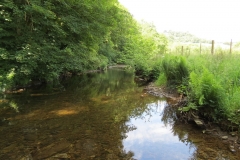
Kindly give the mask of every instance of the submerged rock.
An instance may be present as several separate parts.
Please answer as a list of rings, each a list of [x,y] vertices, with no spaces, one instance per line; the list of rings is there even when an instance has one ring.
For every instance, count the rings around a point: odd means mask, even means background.
[[[71,157],[66,153],[59,153],[61,154],[57,154],[52,157],[56,158],[65,159],[69,159]]]
[[[54,155],[56,155],[60,152],[66,149],[71,145],[68,141],[64,140],[59,142],[58,142],[54,144],[50,144],[50,145],[45,147],[41,149],[40,149],[39,153],[38,153],[33,157],[36,159],[44,159],[50,157]]]
[[[232,145],[231,146],[230,144],[229,149],[231,152],[236,152],[235,147]]]
[[[236,132],[230,132],[229,134],[233,137],[237,136],[236,135]]]
[[[228,138],[228,136],[222,136],[222,138],[221,136],[222,140],[227,140]]]
[[[202,120],[198,119],[194,119],[194,122],[199,126],[203,126],[204,124]]]

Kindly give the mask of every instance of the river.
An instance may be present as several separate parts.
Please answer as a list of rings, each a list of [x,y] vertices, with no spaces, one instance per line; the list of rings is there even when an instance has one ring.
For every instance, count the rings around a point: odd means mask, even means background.
[[[52,90],[45,88],[27,89],[23,92],[19,93],[3,95],[1,100],[0,113],[0,160],[85,160],[89,159],[104,160],[129,160],[133,159],[144,160],[165,160],[212,159],[231,160],[238,159],[239,155],[239,151],[233,153],[229,151],[228,144],[215,136],[202,133],[202,130],[193,125],[176,122],[174,109],[169,107],[165,97],[155,97],[144,92],[143,87],[135,83],[133,71],[121,69],[111,69],[103,73],[91,73],[73,77],[66,80],[62,83],[62,90]]]

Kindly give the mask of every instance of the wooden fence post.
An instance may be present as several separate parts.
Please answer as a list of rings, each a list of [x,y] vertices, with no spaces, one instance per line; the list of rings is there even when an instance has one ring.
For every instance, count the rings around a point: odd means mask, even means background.
[[[212,45],[211,52],[212,56],[214,53],[214,40],[212,40]]]
[[[231,38],[230,45],[230,54],[232,54],[232,40]]]
[[[183,47],[182,45],[181,55],[183,55]]]

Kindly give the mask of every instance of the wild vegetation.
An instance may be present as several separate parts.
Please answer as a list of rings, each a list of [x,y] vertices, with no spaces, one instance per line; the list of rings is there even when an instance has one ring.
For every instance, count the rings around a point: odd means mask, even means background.
[[[214,122],[221,123],[226,120],[228,120],[228,126],[233,127],[224,129],[232,129],[236,130],[239,126],[240,122],[240,102],[239,98],[240,92],[240,72],[237,68],[239,67],[240,63],[240,55],[218,54],[213,55],[209,54],[199,55],[195,54],[183,56],[181,55],[165,55],[160,61],[162,65],[160,71],[161,73],[156,81],[156,84],[161,85],[166,85],[177,89],[178,93],[183,95],[183,96],[187,97],[187,104],[179,109],[182,113],[187,111],[193,119],[192,115],[201,117],[210,122]]]
[[[59,76],[68,73],[74,74],[94,69],[104,69],[110,64],[118,63],[135,65],[137,63],[141,63],[146,57],[150,57],[163,51],[167,45],[167,41],[165,37],[156,32],[154,26],[146,24],[140,24],[134,20],[129,12],[115,0],[94,1],[84,0],[72,0],[68,1],[62,0],[48,0],[42,1],[34,0],[30,1],[26,0],[4,0],[0,5],[0,65],[1,63],[0,76],[1,88],[11,88],[14,86],[20,86],[29,85],[34,83],[45,82],[52,86],[59,85]]]
[[[155,81],[155,84],[177,90],[178,93],[184,97],[187,97],[187,103],[180,107],[179,112],[184,116],[186,121],[197,117],[205,120],[208,122],[212,122],[222,124],[223,129],[230,130],[238,130],[240,127],[240,102],[239,98],[240,92],[240,73],[238,69],[240,66],[239,43],[234,43],[231,55],[229,47],[222,48],[218,43],[213,55],[211,52],[211,45],[207,44],[202,44],[200,49],[200,43],[192,43],[190,42],[186,43],[183,37],[183,41],[171,42],[171,39],[168,47],[165,51],[165,53],[146,60],[142,63],[141,69],[141,73],[145,80],[150,80]]]
[[[167,34],[178,36],[181,35],[179,39],[172,39],[170,37],[168,50],[167,48],[166,53],[160,56],[151,61],[151,65],[144,71],[148,73],[148,77],[152,77],[156,84],[162,86],[177,90],[178,93],[184,97],[187,97],[187,101],[179,110],[186,120],[193,119],[198,117],[210,122],[214,122],[222,124],[223,129],[232,130],[240,129],[240,103],[239,99],[240,91],[240,73],[238,69],[240,66],[239,43],[234,43],[231,54],[229,45],[223,47],[219,44],[217,44],[213,54],[211,52],[211,45],[206,43],[201,44],[189,39],[189,34],[180,33],[171,31]],[[187,38],[188,43],[185,42]],[[205,42],[205,40],[201,41]]]
[[[171,31],[165,32],[166,36],[157,32],[154,25],[143,22],[140,23],[133,19],[132,15],[116,0],[91,1],[87,0],[71,0],[67,1],[63,0],[47,0],[43,1],[35,0],[30,1],[26,0],[4,0],[0,5],[0,88],[2,91],[13,88],[17,86],[24,86],[36,83],[46,83],[53,87],[59,84],[60,77],[66,74],[75,74],[83,72],[87,70],[106,69],[108,65],[115,64],[127,64],[134,67],[137,75],[148,81],[156,81],[157,84],[170,86],[177,89],[182,94],[188,98],[188,104],[181,109],[182,112],[190,112],[206,118],[210,121],[219,122],[223,119],[227,119],[231,122],[239,126],[240,122],[240,102],[239,98],[240,92],[240,72],[238,69],[240,66],[240,58],[237,49],[239,49],[239,43],[234,45],[235,49],[230,56],[229,49],[216,48],[214,56],[210,54],[210,47],[202,45],[200,50],[200,43],[209,43],[209,41],[198,38],[188,33],[180,33]],[[170,47],[167,46],[170,41]]]

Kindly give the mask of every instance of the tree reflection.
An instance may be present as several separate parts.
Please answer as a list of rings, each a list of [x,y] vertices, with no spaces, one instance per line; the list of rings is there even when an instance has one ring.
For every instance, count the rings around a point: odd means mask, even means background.
[[[66,91],[55,94],[48,94],[45,90],[39,91],[40,90],[27,91],[22,94],[12,95],[8,95],[5,100],[9,102],[14,102],[13,108],[17,105],[19,113],[13,112],[12,108],[5,109],[1,108],[0,116],[6,119],[6,123],[1,123],[1,130],[0,149],[1,147],[0,159],[20,159],[28,157],[28,159],[42,159],[64,154],[72,159],[133,159],[134,153],[130,151],[128,152],[124,150],[123,141],[129,132],[135,130],[136,126],[127,123],[132,118],[141,118],[148,122],[153,113],[161,114],[164,124],[172,126],[172,133],[179,138],[179,140],[195,150],[192,156],[193,159],[212,159],[221,156],[226,155],[228,159],[236,159],[240,156],[239,153],[233,154],[229,152],[228,146],[224,144],[216,137],[204,134],[199,129],[187,124],[182,124],[177,121],[176,111],[177,107],[166,106],[163,101],[159,101],[159,98],[150,96],[142,92],[142,88],[140,88],[135,84],[134,79],[133,72],[127,72],[119,70],[111,70],[107,72],[99,74],[87,74],[76,77],[72,77],[63,83]],[[32,97],[31,92],[37,93],[42,92],[44,96]]]
[[[162,112],[162,120],[164,123],[166,125],[171,124],[172,126],[177,119],[176,110],[176,108],[172,106],[168,106],[164,107],[164,108]]]
[[[220,139],[216,136],[203,133],[201,128],[199,128],[194,124],[184,124],[178,120],[177,115],[178,108],[173,106],[168,106],[166,107],[165,107],[162,113],[162,120],[165,124],[166,125],[171,124],[172,128],[172,131],[173,135],[177,136],[179,140],[180,141],[185,144],[189,146],[189,150],[194,150],[190,159],[225,159],[229,160],[232,159],[238,159],[239,155],[239,152],[233,154],[230,152],[228,143],[225,142]]]
[[[136,127],[127,123],[131,117],[140,117],[147,110],[150,115],[150,108],[145,104],[153,102],[157,99],[151,96],[147,96],[141,97],[142,93],[142,89],[135,84],[134,79],[133,72],[117,71],[110,71],[99,74],[88,74],[78,77],[74,77],[63,83],[67,91],[52,95],[52,94],[36,97],[31,97],[31,92],[38,93],[38,89],[25,94],[13,95],[8,97],[9,101],[15,101],[19,108],[19,113],[15,114],[9,114],[5,117],[14,125],[4,125],[0,131],[1,136],[0,143],[0,147],[4,154],[0,154],[0,159],[20,159],[24,157],[36,159],[43,159],[56,156],[65,156],[74,159],[133,159],[134,153],[130,151],[125,151],[122,140],[127,137],[126,133],[135,130]],[[41,93],[48,93],[42,89]],[[13,154],[12,150],[13,146],[15,150]]]

